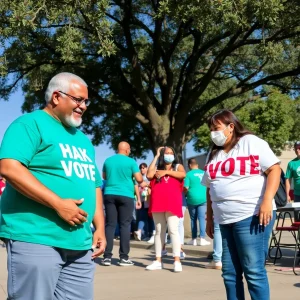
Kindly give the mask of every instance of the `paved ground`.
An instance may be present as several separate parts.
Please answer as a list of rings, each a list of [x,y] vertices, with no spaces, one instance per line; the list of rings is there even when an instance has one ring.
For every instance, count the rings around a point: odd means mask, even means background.
[[[226,299],[225,292],[220,271],[203,269],[208,262],[205,254],[209,251],[211,247],[207,247],[201,251],[201,255],[195,256],[188,256],[183,263],[183,273],[172,273],[172,261],[169,256],[165,260],[165,269],[160,271],[144,271],[145,266],[151,262],[154,256],[152,249],[141,249],[149,245],[145,243],[139,243],[140,248],[132,248],[131,253],[131,259],[137,263],[132,267],[121,267],[114,265],[110,267],[105,267],[97,264],[95,279],[95,300],[135,299],[148,300],[152,299],[159,300],[180,300],[184,299],[193,300],[219,300]],[[295,276],[291,271],[285,272],[276,271],[272,264],[268,264],[267,267],[272,295],[271,300],[294,299],[299,299],[300,287],[300,277]],[[6,300],[6,252],[4,248],[0,248],[0,300]],[[279,262],[286,266],[291,266],[293,260],[289,259],[284,259]],[[187,247],[194,252],[201,249],[203,247]],[[291,256],[292,251],[288,250],[284,254]],[[115,245],[115,256],[119,250]],[[246,299],[250,299],[248,293]],[[116,259],[112,262],[116,264]]]

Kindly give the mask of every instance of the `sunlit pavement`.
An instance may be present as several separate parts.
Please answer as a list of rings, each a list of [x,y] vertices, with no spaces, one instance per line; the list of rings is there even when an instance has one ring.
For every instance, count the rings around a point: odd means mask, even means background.
[[[157,271],[145,271],[145,266],[150,263],[154,257],[152,250],[132,248],[130,258],[135,262],[135,266],[125,267],[117,266],[118,252],[118,248],[116,245],[114,251],[115,256],[110,267],[100,266],[100,260],[97,260],[97,264],[95,278],[95,300],[106,299],[114,300],[119,299],[137,299],[174,300],[178,299],[199,300],[219,300],[226,299],[225,292],[221,275],[221,271],[204,269],[204,267],[209,261],[203,256],[188,256],[183,262],[183,273],[174,273],[170,254],[164,260],[164,269]],[[273,264],[268,263],[267,267],[271,289],[271,300],[294,299],[298,299],[300,291],[300,277],[296,276],[290,271],[284,272],[275,270],[281,263],[285,266],[291,266],[292,262],[291,258],[281,260],[275,268]],[[6,252],[5,248],[0,248],[0,300],[6,300]],[[288,249],[285,253],[291,256],[293,251]],[[250,299],[248,293],[246,299]]]

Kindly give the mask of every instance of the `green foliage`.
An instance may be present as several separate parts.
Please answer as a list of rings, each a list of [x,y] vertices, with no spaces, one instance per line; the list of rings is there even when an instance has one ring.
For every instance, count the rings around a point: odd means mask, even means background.
[[[273,91],[266,99],[259,99],[253,102],[247,104],[235,113],[239,119],[247,129],[251,131],[256,135],[267,141],[274,152],[279,155],[289,141],[295,140],[294,133],[299,137],[299,134],[294,128],[296,122],[298,123],[299,118],[295,118],[296,112],[297,102],[286,95],[284,95],[277,91]],[[207,149],[211,146],[210,133],[208,127],[204,125],[197,130],[197,133],[194,139],[196,149]]]
[[[293,108],[291,113],[294,123],[292,130],[290,131],[290,135],[289,142],[290,140],[290,145],[293,145],[294,142],[299,141],[300,141],[300,129],[299,131],[300,125],[300,117],[299,119],[300,113],[300,98],[298,97],[299,98],[295,99]]]
[[[108,142],[114,149],[119,139],[126,139],[132,143],[133,155],[143,157],[148,149],[154,150],[161,144],[172,144],[178,152],[195,134],[208,135],[203,126],[208,115],[220,107],[227,107],[242,111],[244,104],[250,110],[252,100],[260,96],[264,97],[270,86],[274,86],[286,94],[296,97],[300,86],[299,76],[300,6],[297,0],[209,0],[110,0],[50,0],[1,0],[0,8],[0,98],[7,99],[20,85],[25,93],[24,111],[30,111],[44,105],[43,95],[50,77],[62,71],[73,72],[85,79],[93,102],[85,116],[83,129],[93,136],[94,143]],[[270,118],[261,112],[270,107],[254,105],[262,117],[254,122],[262,122]],[[276,148],[281,139],[273,136],[269,141]],[[196,145],[207,145],[207,140]],[[262,126],[264,131],[274,129]]]

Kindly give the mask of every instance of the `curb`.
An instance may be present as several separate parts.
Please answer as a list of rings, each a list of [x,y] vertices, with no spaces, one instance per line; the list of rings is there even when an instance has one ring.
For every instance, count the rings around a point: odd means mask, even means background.
[[[206,258],[212,251],[211,247],[199,246],[191,246],[195,248],[196,249],[193,249],[189,246],[185,245],[184,248],[184,253],[190,256],[200,257],[204,257]],[[154,244],[148,244],[147,242],[139,241],[141,242],[131,240],[130,243],[130,247],[136,249],[142,249],[147,250],[154,251]],[[166,249],[167,249],[169,254],[170,254],[172,249],[170,244],[166,244]],[[114,244],[115,246],[119,246],[120,245],[120,241],[118,240],[114,240]]]

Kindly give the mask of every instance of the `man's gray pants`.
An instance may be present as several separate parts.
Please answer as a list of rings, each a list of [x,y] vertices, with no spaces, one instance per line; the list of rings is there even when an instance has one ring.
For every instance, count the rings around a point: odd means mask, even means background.
[[[5,240],[7,249],[8,287],[8,300],[93,300],[93,283],[95,264],[91,258],[92,250],[85,251],[69,250],[42,245],[11,240]]]

